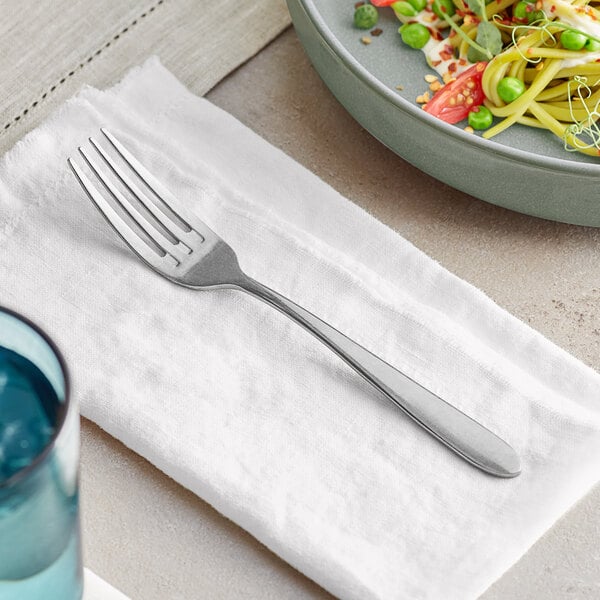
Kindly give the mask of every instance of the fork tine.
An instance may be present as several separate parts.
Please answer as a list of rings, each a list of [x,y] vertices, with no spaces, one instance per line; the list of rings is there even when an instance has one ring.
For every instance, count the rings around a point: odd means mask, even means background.
[[[194,231],[203,238],[205,238],[204,232],[211,230],[202,222],[182,203],[176,199],[174,195],[170,192],[132,155],[112,133],[105,128],[101,128],[102,132],[122,158],[138,175],[142,181],[146,184],[180,222],[178,224],[180,228]]]
[[[178,240],[174,242],[170,240],[165,236],[147,219],[138,210],[118,189],[98,164],[84,148],[79,147],[78,150],[96,176],[112,196],[137,224],[162,250],[171,255],[180,263],[183,257],[191,252],[189,248],[183,244]]]
[[[133,180],[129,174],[120,166],[111,157],[94,138],[90,137],[90,142],[114,173],[136,198],[151,212],[154,217],[175,240],[182,241],[192,229],[184,223],[185,227],[171,219],[149,198]]]
[[[67,161],[79,182],[91,200],[110,225],[126,244],[143,260],[151,267],[161,272],[172,266],[176,266],[176,260],[163,249],[164,255],[160,252],[159,247],[152,247],[141,238],[122,218],[107,201],[73,159],[68,157]]]

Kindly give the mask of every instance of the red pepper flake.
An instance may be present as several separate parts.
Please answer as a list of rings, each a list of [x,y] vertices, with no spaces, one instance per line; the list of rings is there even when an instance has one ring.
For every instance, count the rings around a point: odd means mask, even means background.
[[[465,66],[467,64],[467,60],[463,58],[460,58],[458,62],[459,62],[460,66]]]
[[[354,4],[354,8],[356,9],[365,4],[365,2],[357,2]]]
[[[437,40],[435,41],[440,41],[443,39],[443,35],[436,29],[432,29],[428,28],[433,39]]]
[[[449,55],[447,59],[445,60],[449,60],[450,58],[454,58],[454,49],[450,44],[446,44],[442,49],[440,53],[440,56],[442,56],[442,52]]]
[[[384,31],[380,28],[375,28],[370,32],[371,34],[372,35],[376,37],[380,36],[383,32]]]
[[[450,63],[448,66],[448,71],[452,73],[454,73],[457,69],[457,64],[455,63]]]
[[[432,61],[431,64],[433,67],[436,67],[440,65],[442,61],[440,60],[436,60],[438,61]]]
[[[554,5],[553,4],[550,8],[550,12],[553,13],[556,11],[556,6]]]

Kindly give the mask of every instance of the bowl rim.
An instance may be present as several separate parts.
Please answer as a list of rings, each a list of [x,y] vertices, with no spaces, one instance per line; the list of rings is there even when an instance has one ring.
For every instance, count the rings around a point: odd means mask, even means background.
[[[462,142],[468,143],[484,152],[499,155],[508,160],[527,163],[540,169],[565,174],[590,177],[600,177],[600,163],[587,163],[536,154],[515,148],[478,136],[474,136],[427,113],[391,90],[357,60],[351,52],[346,48],[332,31],[326,21],[322,16],[314,0],[287,0],[297,2],[303,9],[317,30],[321,38],[352,72],[357,77],[396,108],[408,113],[422,123]]]

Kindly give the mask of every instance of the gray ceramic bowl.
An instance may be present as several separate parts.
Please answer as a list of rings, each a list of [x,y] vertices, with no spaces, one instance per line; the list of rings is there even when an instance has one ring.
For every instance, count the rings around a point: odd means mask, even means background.
[[[416,97],[428,88],[423,76],[430,71],[421,52],[409,48],[402,43],[397,32],[399,24],[390,9],[379,9],[381,36],[372,38],[372,43],[366,46],[359,41],[365,33],[353,27],[354,2],[350,0],[287,0],[296,31],[311,61],[330,90],[359,123],[389,148],[421,170],[454,187],[481,199],[519,212],[563,222],[600,227],[600,159],[566,151],[561,140],[549,132],[516,125],[491,140],[463,131],[464,123],[457,126],[449,125],[425,113],[415,102]],[[404,86],[401,92],[395,88],[399,85]]]

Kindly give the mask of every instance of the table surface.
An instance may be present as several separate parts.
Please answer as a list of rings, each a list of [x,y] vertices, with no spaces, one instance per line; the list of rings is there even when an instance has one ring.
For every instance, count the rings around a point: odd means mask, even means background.
[[[344,195],[380,219],[453,272],[483,290],[500,305],[594,368],[600,371],[600,230],[554,223],[516,214],[474,199],[423,174],[383,147],[356,123],[334,99],[310,65],[292,28],[287,30],[210,91],[207,97],[324,179]],[[230,599],[324,599],[332,596],[289,566],[230,521],[88,421],[82,423],[81,493],[86,565],[135,600],[215,598]],[[527,554],[482,596],[482,600],[584,599],[600,597],[600,485],[563,517]],[[165,63],[193,90],[203,94],[217,82],[211,79],[210,60],[193,52],[194,27],[182,16],[198,9],[193,1],[180,0],[162,9],[162,3],[111,2],[103,4],[104,19],[135,20],[142,10],[164,10],[171,29],[140,31],[149,43],[144,47],[132,43],[125,53],[132,66],[153,52],[166,57]],[[0,150],[5,150],[83,82],[109,85],[118,75],[106,53],[89,72],[73,73],[47,101],[48,109],[23,114],[24,98],[38,98],[40,88],[24,90],[16,84],[0,98],[0,113],[8,126],[0,136]],[[261,35],[268,40],[288,23],[282,2],[274,0]],[[245,57],[243,52],[230,51],[222,58],[231,69]],[[60,3],[45,2],[35,4],[46,19]],[[241,42],[247,56],[259,38]],[[0,68],[5,69],[7,59],[0,54]],[[35,67],[57,70],[55,64]]]

